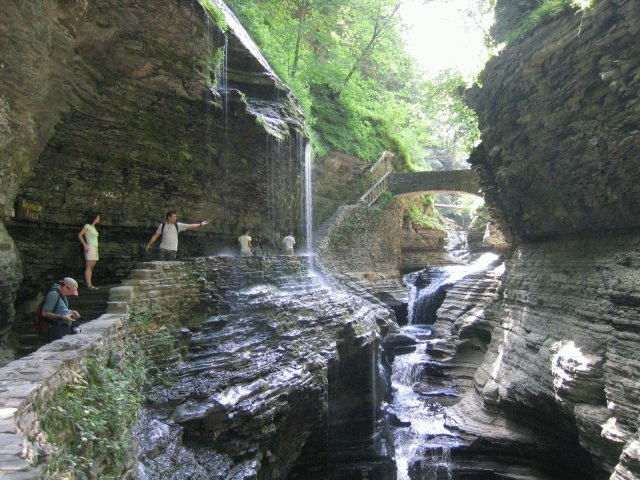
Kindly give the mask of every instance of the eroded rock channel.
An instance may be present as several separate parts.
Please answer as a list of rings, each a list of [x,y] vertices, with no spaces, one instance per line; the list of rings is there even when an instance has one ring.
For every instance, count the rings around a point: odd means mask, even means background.
[[[149,405],[137,436],[139,447],[139,479],[235,478],[360,478],[363,473],[372,478],[394,478],[393,450],[377,428],[380,404],[388,389],[385,371],[380,368],[380,339],[390,329],[395,328],[392,314],[387,309],[324,286],[314,274],[306,271],[298,275],[267,273],[262,281],[247,282],[240,273],[234,290],[227,291],[228,312],[208,318],[197,329],[183,332],[189,349],[183,361],[170,372],[169,386],[154,387],[148,394]]]
[[[610,241],[591,243],[589,254],[600,251],[601,264],[588,267],[586,257],[567,254],[578,245],[570,243],[521,246],[511,257],[496,259],[444,283],[435,274],[423,287],[446,284],[446,291],[434,318],[399,327],[390,308],[329,287],[305,268],[297,273],[272,271],[246,282],[239,274],[234,287],[225,294],[226,311],[208,318],[198,327],[181,332],[189,351],[171,372],[168,385],[154,387],[148,394],[149,404],[138,430],[138,478],[383,479],[605,479],[623,466],[616,464],[624,446],[620,436],[633,424],[633,403],[617,385],[629,384],[614,352],[626,347],[615,338],[628,335],[607,322],[593,321],[602,308],[623,308],[624,284],[609,291],[605,278],[595,279],[595,271],[627,269],[634,259],[620,260],[620,251],[605,251],[614,244]],[[582,319],[576,318],[568,304],[582,305]],[[632,239],[619,239],[616,249],[625,250]],[[528,280],[522,290],[515,288],[525,274]]]

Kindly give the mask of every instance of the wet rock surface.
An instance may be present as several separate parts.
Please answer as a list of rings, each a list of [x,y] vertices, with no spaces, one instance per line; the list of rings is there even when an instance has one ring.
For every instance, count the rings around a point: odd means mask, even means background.
[[[230,313],[210,317],[191,332],[185,360],[170,371],[169,386],[157,386],[148,392],[148,409],[136,437],[139,448],[138,478],[157,479],[215,478],[224,479],[247,478],[308,478],[351,478],[327,473],[328,457],[332,457],[336,467],[347,475],[353,469],[395,471],[391,461],[392,453],[381,438],[377,440],[375,406],[384,396],[384,371],[372,378],[381,332],[394,327],[388,309],[373,306],[351,295],[327,289],[312,275],[289,283],[257,282],[251,286],[227,292]]]
[[[633,385],[637,383],[635,346],[639,340],[637,310],[633,301],[638,287],[638,241],[636,235],[628,234],[521,245],[507,262],[507,268],[499,283],[493,285],[493,299],[465,312],[461,297],[479,293],[479,284],[460,283],[450,291],[439,312],[439,319],[434,325],[434,336],[444,339],[439,348],[450,353],[452,360],[446,374],[455,380],[461,394],[460,401],[447,410],[445,424],[463,439],[467,446],[451,450],[451,467],[491,453],[498,469],[502,461],[512,462],[518,457],[528,459],[538,470],[550,469],[549,478],[639,478],[635,464],[638,410],[639,406]],[[512,473],[507,478],[521,478]]]

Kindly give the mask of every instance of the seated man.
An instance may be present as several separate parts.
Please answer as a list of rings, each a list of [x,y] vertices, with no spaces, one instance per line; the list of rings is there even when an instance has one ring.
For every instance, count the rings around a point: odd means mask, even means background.
[[[79,318],[80,314],[76,311],[69,309],[67,296],[78,296],[78,284],[73,278],[67,277],[52,286],[45,298],[42,308],[42,317],[46,318],[50,324],[49,333],[49,340],[52,341],[61,338],[70,332],[73,321]]]

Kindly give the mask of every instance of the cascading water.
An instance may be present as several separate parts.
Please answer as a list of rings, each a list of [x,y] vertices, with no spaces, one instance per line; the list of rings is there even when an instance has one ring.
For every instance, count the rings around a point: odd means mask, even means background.
[[[439,345],[440,340],[432,337],[431,325],[436,319],[436,311],[443,302],[448,289],[468,275],[494,269],[499,256],[492,254],[485,254],[468,266],[454,266],[422,271],[412,275],[408,278],[409,298],[409,324],[402,328],[402,333],[416,341],[412,352],[395,354],[392,369],[393,402],[388,406],[388,411],[397,419],[394,438],[398,480],[441,480],[453,478],[449,460],[451,448],[461,445],[461,440],[445,427],[446,408],[456,402],[458,394],[455,384],[443,373],[440,361],[447,357],[448,352]]]
[[[304,160],[305,180],[304,182],[305,218],[306,250],[307,254],[312,255],[313,249],[313,209],[312,186],[312,147],[310,142],[305,145]]]
[[[247,178],[257,179],[254,184],[256,191],[247,193],[256,200],[257,212],[247,213],[237,228],[251,228],[255,253],[270,254],[282,252],[281,239],[288,234],[303,236],[304,228],[303,212],[298,208],[302,203],[299,195],[305,194],[301,176],[306,143],[305,128],[292,105],[290,94],[279,81],[270,86],[254,86],[247,93],[243,89],[243,83],[229,76],[229,69],[234,70],[237,59],[230,57],[234,51],[235,42],[240,41],[247,47],[251,47],[252,43],[239,26],[237,19],[225,5],[219,5],[228,22],[237,26],[225,33],[220,31],[215,22],[206,16],[206,40],[207,54],[203,60],[202,73],[211,93],[213,101],[208,103],[207,112],[211,126],[207,124],[206,141],[211,154],[211,162],[231,162],[240,161],[247,169]],[[263,139],[258,136],[247,141],[256,144],[262,140],[264,148],[250,148],[245,152],[236,152],[233,144],[234,128],[231,124],[240,113],[252,115],[265,133]],[[219,137],[209,141],[214,132]],[[220,129],[225,141],[220,142]],[[215,144],[223,143],[221,150]],[[260,60],[257,50],[253,54]],[[211,127],[217,121],[216,129]]]
[[[446,297],[447,289],[463,278],[474,273],[485,270],[498,259],[497,255],[487,252],[470,265],[457,265],[431,269],[426,269],[408,276],[407,281],[409,287],[408,324],[433,324],[436,319],[436,312]]]
[[[219,82],[218,89],[219,93],[223,96],[224,102],[225,126],[225,131],[228,132],[228,95],[229,91],[228,82],[228,37],[224,34],[223,53],[223,61],[219,64],[218,74]]]
[[[377,368],[379,361],[376,327],[380,321],[393,321],[389,312],[351,295],[327,288],[306,267],[307,257],[244,257],[224,262],[245,273],[237,279],[230,279],[224,299],[226,313],[217,314],[180,330],[182,360],[171,364],[162,381],[150,387],[136,438],[138,447],[137,478],[141,480],[165,480],[281,478],[305,480],[346,480],[357,479],[396,480],[389,439],[375,434],[379,414]],[[349,325],[362,333],[355,340]],[[261,263],[265,266],[259,272],[254,269]]]

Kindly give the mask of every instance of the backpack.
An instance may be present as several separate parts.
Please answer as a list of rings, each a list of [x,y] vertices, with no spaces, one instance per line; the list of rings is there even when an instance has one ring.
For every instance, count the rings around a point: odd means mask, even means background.
[[[163,235],[165,227],[165,222],[162,222],[161,224],[159,237],[160,243],[163,239]],[[157,231],[157,229],[154,229],[153,232],[156,233]]]
[[[42,315],[42,308],[47,296],[45,293],[45,296],[41,302],[39,303],[38,308],[34,315],[34,323],[36,332],[44,334],[48,334],[50,327],[50,320]],[[61,299],[60,293],[58,295],[58,299],[54,307],[53,311],[57,310],[58,305]]]

